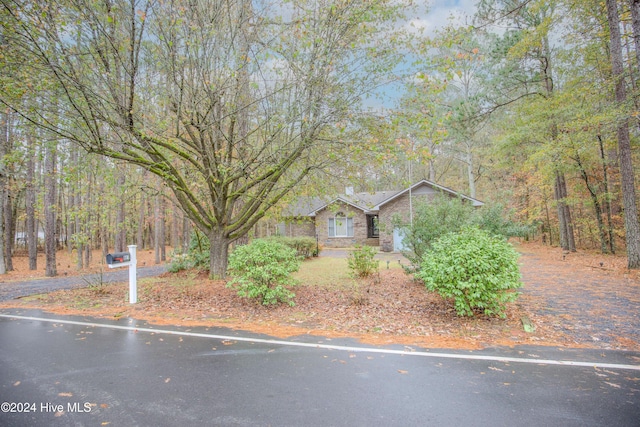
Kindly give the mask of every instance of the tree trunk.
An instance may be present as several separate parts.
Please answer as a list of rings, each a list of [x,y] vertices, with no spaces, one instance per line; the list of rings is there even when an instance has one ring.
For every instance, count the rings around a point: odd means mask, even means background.
[[[36,201],[36,194],[34,182],[35,178],[35,162],[36,152],[34,138],[30,128],[27,132],[27,141],[28,145],[27,150],[26,192],[25,204],[26,216],[26,241],[28,249],[29,266],[29,270],[37,270],[37,251],[38,235],[36,227],[35,209]]]
[[[14,204],[11,192],[10,186],[6,184],[3,195],[4,217],[4,236],[5,244],[4,242],[5,254],[5,263],[6,271],[14,271],[12,260],[13,254],[13,247],[15,236],[15,227]]]
[[[181,219],[179,214],[179,210],[176,206],[172,204],[171,209],[172,207],[172,221],[170,237],[171,237],[171,245],[175,251],[180,245],[180,229]]]
[[[79,230],[76,226],[78,214],[78,210],[75,205],[76,201],[76,195],[79,182],[78,177],[78,170],[79,166],[78,155],[78,151],[72,148],[70,149],[69,162],[70,170],[75,172],[68,172],[72,175],[69,179],[66,210],[67,214],[67,219],[66,223],[67,227],[66,232],[68,242],[67,249],[69,255],[71,255],[75,246],[77,252],[78,247],[78,238],[77,234]]]
[[[617,132],[620,170],[624,211],[625,229],[628,263],[628,268],[640,268],[640,225],[636,203],[635,182],[629,132],[629,119],[626,115],[618,120]],[[618,10],[616,0],[606,0],[608,19],[610,30],[612,73],[615,83],[615,90],[616,102],[621,106],[625,104],[627,98],[624,77],[624,72]]]
[[[9,116],[10,112],[8,109],[4,109],[1,114],[0,133],[0,189],[0,274],[5,274],[7,271],[7,257],[5,256],[7,251],[5,237],[5,230],[6,226],[4,216],[5,216],[4,203],[5,195],[7,191],[8,173],[4,157],[6,156],[7,152],[9,129]]]
[[[14,186],[10,185],[15,174],[13,162],[9,161],[3,165],[4,172],[3,176],[2,197],[2,201],[1,208],[4,209],[4,231],[2,237],[4,240],[4,259],[6,271],[13,271],[12,257],[13,251],[13,246],[15,238],[14,203],[12,191]],[[5,156],[10,155],[13,150],[13,122],[12,113],[9,109],[5,114],[2,138],[2,142],[3,146],[1,151],[0,160],[5,162]]]
[[[576,251],[575,240],[571,216],[569,207],[566,203],[567,192],[566,187],[566,182],[563,173],[556,171],[555,190],[559,220],[560,241],[561,247],[565,250],[574,252]]]
[[[45,169],[44,186],[45,193],[44,200],[45,222],[45,257],[46,261],[45,274],[49,278],[57,275],[56,258],[56,252],[57,248],[56,241],[56,193],[56,179],[57,147],[57,143],[52,141],[47,144],[45,156]]]
[[[84,267],[89,268],[92,258],[93,240],[96,236],[94,227],[91,227],[94,213],[91,208],[93,205],[93,190],[96,183],[92,171],[88,171],[87,176],[88,186],[84,204],[87,208],[87,215],[86,215],[83,227],[86,238],[86,243],[84,246]]]
[[[160,201],[160,195],[156,195],[154,199],[154,215],[155,219],[154,230],[154,244],[155,260],[155,264],[159,264],[161,261],[160,247],[161,241],[161,224]]]
[[[76,214],[73,220],[75,234],[77,235],[76,242],[76,265],[79,270],[84,267],[83,259],[84,251],[84,245],[88,244],[87,234],[83,232],[83,225],[79,214],[82,209],[82,195],[79,187],[80,177],[79,171],[76,175],[75,185],[72,192],[74,201],[73,204],[76,210]],[[75,161],[76,168],[80,168],[80,164],[77,154],[76,156]]]
[[[182,251],[183,253],[187,253],[189,249],[191,237],[191,223],[187,216],[183,214],[183,226],[182,228],[183,232],[182,239],[183,237],[182,246]]]
[[[430,158],[428,161],[429,171],[429,179],[431,182],[435,182],[436,178],[435,164],[433,159]]]
[[[160,258],[162,262],[166,261],[166,205],[164,196],[162,194],[159,196],[160,210],[160,245],[159,243],[160,249]]]
[[[144,241],[145,219],[145,208],[146,202],[144,194],[140,194],[140,199],[138,208],[139,212],[138,224],[136,236],[136,243],[138,250],[144,249]]]
[[[640,74],[637,68],[640,68],[640,0],[629,0],[632,22],[633,37],[635,50],[636,62],[636,79]]]
[[[125,215],[125,198],[122,197],[118,204],[116,218],[115,250],[115,252],[124,252],[126,249],[126,238]],[[122,195],[122,191],[126,184],[126,179],[124,171],[118,171],[118,177],[117,181],[118,191]]]
[[[579,156],[576,156],[576,160],[583,180],[592,200],[597,221],[601,252],[605,254],[609,252],[607,242],[605,229],[602,212],[602,208],[599,200],[596,188],[594,188],[584,167]]]
[[[553,246],[553,233],[551,223],[551,216],[550,216],[548,203],[549,197],[545,194],[544,198],[544,202],[546,218],[547,230],[549,234],[549,246]]]
[[[609,242],[610,253],[615,254],[615,236],[612,218],[612,209],[609,190],[608,167],[604,149],[604,144],[601,135],[597,136],[599,142],[600,154],[603,172],[603,191],[605,195],[604,203],[604,207],[607,217],[607,231]]]
[[[210,249],[210,277],[213,279],[223,279],[226,277],[228,261],[228,252],[230,241],[225,235],[223,229],[213,227],[209,233]]]
[[[476,196],[476,192],[475,179],[476,181],[474,170],[473,155],[470,148],[466,154],[467,160],[466,158],[469,190],[470,197],[475,198]]]

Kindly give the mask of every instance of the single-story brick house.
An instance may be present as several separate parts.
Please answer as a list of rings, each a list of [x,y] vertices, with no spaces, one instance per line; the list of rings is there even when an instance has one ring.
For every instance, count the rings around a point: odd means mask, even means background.
[[[422,180],[407,188],[400,190],[369,193],[355,193],[349,189],[342,195],[331,199],[315,198],[304,198],[283,210],[282,220],[278,225],[278,234],[286,236],[308,236],[317,237],[320,244],[326,247],[348,247],[358,244],[377,246],[384,252],[398,251],[402,249],[402,231],[393,228],[392,219],[397,215],[407,222],[410,218],[410,210],[415,203],[431,200],[438,194],[444,194],[453,197],[459,197],[477,207],[482,206],[483,202],[426,180]]]

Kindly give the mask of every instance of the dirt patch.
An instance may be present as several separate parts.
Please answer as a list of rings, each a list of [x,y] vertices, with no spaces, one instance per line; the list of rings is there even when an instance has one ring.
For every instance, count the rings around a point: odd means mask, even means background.
[[[192,273],[170,274],[140,281],[138,293],[139,303],[134,306],[127,304],[127,285],[122,283],[54,293],[7,302],[0,307],[39,308],[59,314],[77,314],[111,318],[130,317],[158,324],[221,326],[261,333],[283,338],[306,334],[330,337],[353,337],[370,344],[401,344],[435,348],[454,348],[477,349],[491,346],[540,345],[640,350],[640,274],[626,270],[626,259],[583,252],[565,255],[558,249],[529,244],[520,246],[524,288],[517,302],[509,306],[505,320],[481,316],[474,318],[458,318],[450,304],[412,280],[400,269],[381,270],[379,279],[362,282],[358,285],[341,289],[330,289],[301,285],[295,288],[295,307],[282,306],[266,307],[240,298],[221,281],[211,281],[205,275]],[[524,332],[523,320],[536,330],[532,332]]]

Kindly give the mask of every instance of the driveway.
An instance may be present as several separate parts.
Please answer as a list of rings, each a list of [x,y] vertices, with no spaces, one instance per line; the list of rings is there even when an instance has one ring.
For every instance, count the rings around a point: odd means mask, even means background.
[[[46,293],[57,290],[70,289],[88,286],[101,283],[122,282],[128,281],[128,268],[120,268],[113,271],[109,271],[102,273],[65,277],[41,278],[33,280],[4,283],[0,283],[0,301],[5,301],[30,295]],[[155,276],[161,274],[166,271],[166,265],[156,265],[158,266],[137,267],[137,277],[141,278]]]

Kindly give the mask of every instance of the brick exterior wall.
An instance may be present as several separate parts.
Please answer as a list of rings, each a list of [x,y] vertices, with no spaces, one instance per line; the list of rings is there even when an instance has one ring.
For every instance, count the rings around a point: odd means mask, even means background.
[[[315,237],[315,223],[313,219],[314,218],[304,217],[287,220],[284,224],[284,235],[288,237],[299,237],[304,236]]]
[[[410,212],[409,194],[407,193],[385,204],[380,208],[379,217],[380,230],[379,233],[379,240],[380,250],[386,252],[392,252],[394,248],[393,235],[393,228],[392,220],[395,216],[399,216],[404,221],[408,222],[410,218],[409,210]],[[412,194],[414,210],[417,203],[424,203],[425,201],[432,200],[434,196],[433,194],[417,193]]]
[[[258,223],[255,230],[255,237],[275,234],[277,231],[291,237],[300,236],[310,236],[315,237],[317,233],[319,243],[326,247],[351,247],[357,244],[375,246],[380,246],[381,251],[390,252],[394,250],[392,218],[399,216],[403,221],[408,222],[410,218],[409,192],[408,191],[381,206],[378,213],[379,229],[379,238],[368,238],[367,221],[367,215],[359,209],[345,203],[338,202],[316,213],[316,218],[289,218],[285,223],[275,224],[273,220]],[[328,237],[328,219],[334,217],[338,211],[353,219],[353,237]],[[418,186],[412,190],[414,212],[418,204],[432,201],[441,191],[427,184]],[[453,198],[457,196],[444,192]]]
[[[366,214],[360,210],[349,205],[341,203],[337,203],[329,207],[318,212],[315,219],[316,225],[316,230],[318,234],[320,244],[326,247],[336,247],[340,248],[353,246],[357,244],[365,245],[370,243],[367,237],[367,222]],[[333,218],[337,212],[342,212],[345,216],[353,218],[353,237],[328,237],[328,222],[329,218]]]

